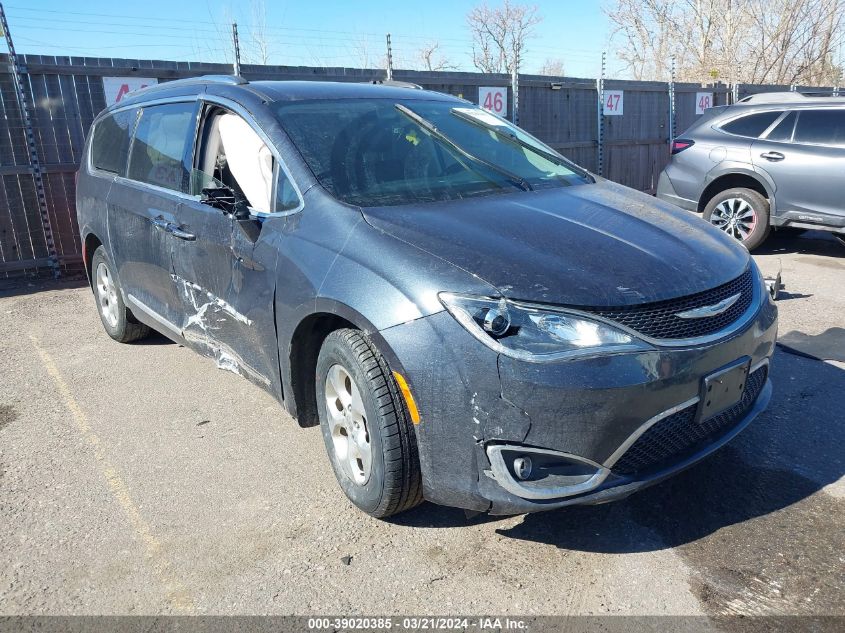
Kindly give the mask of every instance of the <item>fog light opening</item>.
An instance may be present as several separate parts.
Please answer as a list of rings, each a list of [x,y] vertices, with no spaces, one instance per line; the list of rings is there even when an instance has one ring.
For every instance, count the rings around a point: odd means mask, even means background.
[[[486,447],[493,479],[508,492],[525,499],[548,499],[561,498],[586,492],[599,486],[610,474],[610,470],[597,463],[579,456],[549,449],[525,446],[500,444],[491,444]]]
[[[533,464],[531,458],[527,456],[520,456],[515,459],[513,463],[514,474],[521,480],[527,480],[532,476]]]

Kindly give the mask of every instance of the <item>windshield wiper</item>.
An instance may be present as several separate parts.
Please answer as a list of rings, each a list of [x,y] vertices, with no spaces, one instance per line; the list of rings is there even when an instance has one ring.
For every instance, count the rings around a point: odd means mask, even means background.
[[[534,187],[523,178],[484,159],[477,157],[463,148],[438,129],[436,125],[421,116],[406,106],[396,103],[395,108],[405,116],[425,130],[430,134],[450,147],[467,159],[481,165],[497,173],[513,184],[525,191],[533,191]],[[470,169],[467,165],[463,165]]]
[[[521,139],[515,134],[510,131],[506,132],[496,126],[481,121],[470,115],[453,108],[450,113],[460,119],[475,125],[485,130],[491,131],[508,141],[522,148],[527,149],[539,155],[553,163],[564,167],[585,178],[591,178],[588,172],[561,156],[544,150],[533,145]]]

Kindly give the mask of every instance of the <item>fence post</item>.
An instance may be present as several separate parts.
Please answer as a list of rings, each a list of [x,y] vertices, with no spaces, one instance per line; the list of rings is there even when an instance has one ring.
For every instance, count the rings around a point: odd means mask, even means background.
[[[0,4],[0,28],[4,33],[9,52],[9,60],[13,75],[16,95],[23,119],[29,155],[29,164],[33,177],[49,261],[55,278],[61,277],[58,256],[48,210],[42,172],[35,142],[34,132],[27,102],[22,75],[24,71],[18,61],[2,2]]]
[[[232,32],[234,51],[234,62],[233,71],[235,76],[240,76],[241,72],[240,63],[240,55],[238,33],[237,26],[236,22],[232,22]]]
[[[674,140],[676,134],[675,123],[676,108],[675,97],[675,58],[674,55],[671,59],[669,90],[669,145],[671,146]]]
[[[392,55],[391,36],[388,32],[386,35],[386,42],[387,64],[386,75],[387,81],[393,81],[393,64]]]
[[[604,175],[603,163],[604,159],[604,118],[603,114],[604,100],[604,82],[606,63],[606,53],[602,52],[600,77],[596,80],[597,98],[597,172],[600,177]]]
[[[512,121],[515,125],[519,125],[518,106],[519,95],[518,74],[519,57],[518,52],[515,53],[512,68],[512,73],[511,82],[513,99],[512,110]]]

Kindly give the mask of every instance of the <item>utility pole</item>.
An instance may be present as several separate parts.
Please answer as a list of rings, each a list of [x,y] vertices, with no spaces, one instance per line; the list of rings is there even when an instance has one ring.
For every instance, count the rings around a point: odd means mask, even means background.
[[[518,105],[519,91],[518,78],[519,56],[519,50],[514,51],[514,57],[512,67],[512,73],[511,82],[513,98],[512,113],[512,122],[517,126],[519,122],[518,111]]]
[[[232,22],[232,32],[234,51],[234,75],[241,76],[240,53],[238,35],[237,24],[236,22]]]
[[[386,71],[387,75],[387,81],[393,81],[393,63],[392,54],[391,37],[389,33],[386,36],[387,67]]]
[[[29,164],[33,177],[39,209],[50,265],[56,278],[61,276],[60,267],[47,205],[42,172],[35,142],[34,132],[22,76],[26,71],[24,67],[19,64],[4,9],[0,2],[0,28],[5,37],[9,53],[9,58],[17,100],[20,108],[25,130],[29,159]]]

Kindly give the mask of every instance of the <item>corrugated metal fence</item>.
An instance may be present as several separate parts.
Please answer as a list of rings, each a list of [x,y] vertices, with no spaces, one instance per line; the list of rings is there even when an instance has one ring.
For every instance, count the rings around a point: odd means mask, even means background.
[[[624,115],[599,117],[597,80],[521,75],[519,85],[519,125],[589,170],[597,171],[599,152],[603,157],[602,175],[639,190],[654,190],[658,176],[667,161],[670,135],[670,96],[668,83],[605,80],[604,91],[624,90]],[[102,77],[153,77],[161,82],[188,76],[231,73],[231,65],[163,61],[26,55],[19,58],[28,95],[49,210],[49,219],[61,270],[80,266],[81,248],[74,209],[74,174],[80,161],[84,139],[96,114],[106,106]],[[37,201],[20,108],[16,98],[8,56],[1,55],[0,64],[0,276],[24,272],[45,272],[51,270],[44,228]],[[454,72],[395,71],[393,79],[417,83],[425,88],[456,95],[477,103],[480,86],[509,87],[509,76]],[[385,78],[382,70],[243,65],[241,74],[248,79],[363,81]],[[727,102],[729,88],[722,84],[705,88],[695,84],[675,84],[675,129],[680,133],[696,119],[696,92],[713,92],[716,105]],[[598,141],[600,121],[603,131],[601,148]],[[508,109],[513,103],[508,89]]]

